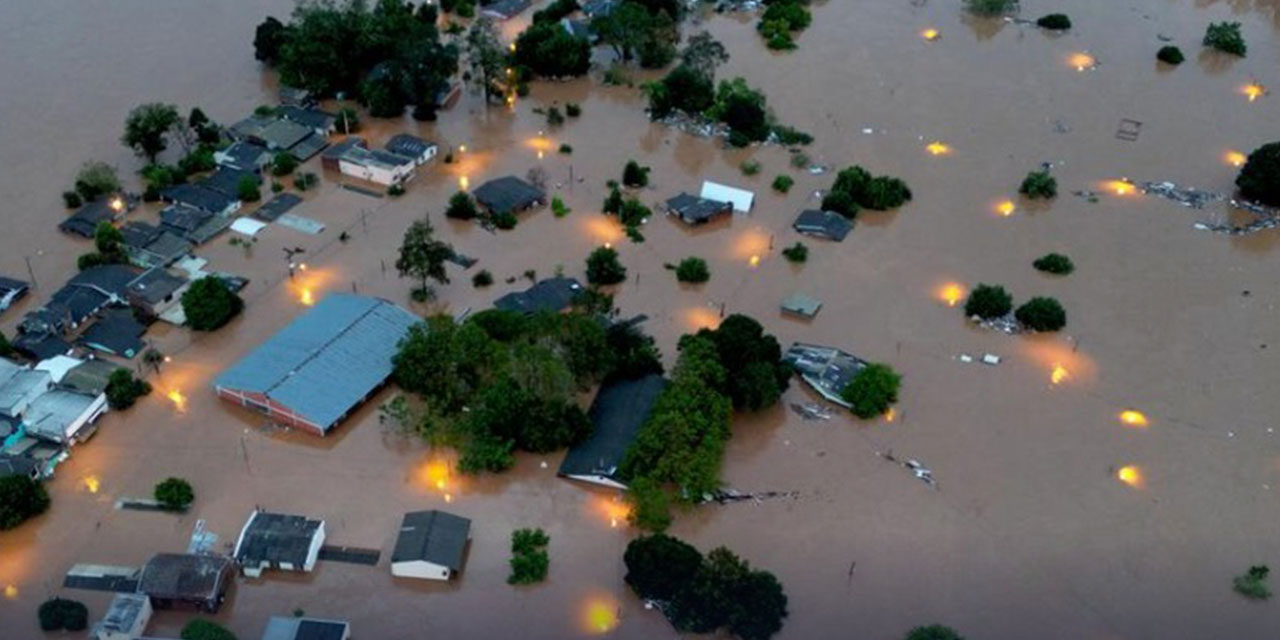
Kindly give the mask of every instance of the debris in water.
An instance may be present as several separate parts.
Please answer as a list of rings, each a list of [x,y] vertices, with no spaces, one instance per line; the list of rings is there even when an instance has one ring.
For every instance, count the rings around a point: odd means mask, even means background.
[[[814,403],[807,403],[802,405],[797,403],[793,403],[789,406],[794,412],[806,420],[829,420],[832,416],[831,410],[827,407]]]

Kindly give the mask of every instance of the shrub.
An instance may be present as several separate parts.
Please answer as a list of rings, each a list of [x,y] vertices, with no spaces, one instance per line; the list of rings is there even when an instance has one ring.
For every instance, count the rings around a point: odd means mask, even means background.
[[[243,309],[243,302],[238,295],[230,290],[224,281],[216,277],[207,276],[192,283],[186,292],[182,293],[181,300],[188,326],[196,331],[213,331],[223,326]]]
[[[810,145],[813,141],[813,136],[807,133],[788,126],[780,125],[773,126],[773,132],[777,137],[779,143],[787,146],[800,145]]]
[[[841,397],[852,405],[850,411],[860,418],[867,419],[884,414],[897,399],[901,376],[886,364],[872,363],[860,370],[841,392]]]
[[[116,192],[122,188],[114,167],[104,162],[90,162],[83,165],[77,174],[74,183],[74,189],[84,201],[93,201],[103,195]]]
[[[237,185],[237,195],[240,200],[247,202],[255,202],[261,199],[261,193],[259,189],[259,181],[255,176],[246,175],[241,177]]]
[[[1066,326],[1066,311],[1056,299],[1049,297],[1034,297],[1016,309],[1015,314],[1016,319],[1025,327],[1039,332],[1056,331]]]
[[[784,194],[789,192],[790,188],[794,185],[794,179],[787,175],[778,175],[772,183],[772,187],[774,190]]]
[[[955,630],[945,626],[933,624],[932,625],[916,627],[909,631],[904,640],[964,640],[964,638]]]
[[[749,160],[741,163],[739,167],[741,171],[744,175],[751,176],[757,175],[761,170],[761,164],[757,161],[753,160]]]
[[[87,628],[88,615],[87,606],[77,601],[59,598],[55,598],[43,602],[38,609],[38,617],[40,628],[44,631],[54,631],[58,630],[79,631]]]
[[[824,211],[834,212],[851,219],[855,217],[859,213],[860,208],[851,195],[845,192],[839,191],[833,191],[824,196],[820,207]]]
[[[387,193],[390,197],[397,197],[401,196],[406,192],[402,184],[397,183],[393,184],[388,188]]]
[[[273,180],[271,183],[271,189],[272,193],[279,193],[283,191],[285,187],[281,182]]]
[[[1237,176],[1236,183],[1244,197],[1272,206],[1280,206],[1280,141],[1265,144],[1252,152]]]
[[[1001,286],[995,285],[979,284],[969,296],[965,304],[964,311],[967,317],[976,316],[983,319],[991,319],[1003,317],[1009,313],[1012,308],[1012,296]]]
[[[607,247],[599,247],[590,254],[586,261],[586,275],[589,283],[596,285],[611,285],[623,282],[626,277],[626,268],[619,262],[617,250]]]
[[[123,410],[132,406],[138,398],[149,394],[152,390],[152,386],[144,380],[136,379],[129,369],[122,368],[114,371],[110,374],[105,390],[106,397],[111,410]]]
[[[478,214],[478,210],[474,201],[470,195],[463,191],[457,191],[450,199],[445,212],[446,217],[455,219],[468,220],[475,218]]]
[[[198,173],[214,170],[217,166],[214,156],[215,149],[209,145],[201,145],[179,160],[178,165],[179,170],[184,174],[188,176]]]
[[[1054,13],[1043,16],[1036,21],[1037,26],[1049,30],[1062,31],[1069,30],[1072,25],[1068,16],[1060,13]]]
[[[185,510],[194,499],[194,493],[192,487],[186,480],[175,477],[170,477],[157,484],[154,489],[154,498],[165,510],[176,511]]]
[[[794,168],[804,169],[808,167],[810,163],[810,159],[808,155],[803,153],[793,153],[790,160],[790,165]]]
[[[1240,30],[1241,22],[1221,22],[1211,24],[1207,29],[1203,41],[1203,45],[1223,52],[1241,57],[1246,57],[1247,47]]]
[[[25,475],[0,476],[0,530],[12,529],[28,519],[46,511],[50,503],[50,499],[43,485]]]
[[[1267,581],[1269,574],[1269,568],[1265,565],[1252,566],[1244,575],[1233,578],[1233,590],[1251,599],[1268,599],[1271,594]]]
[[[204,619],[193,619],[184,626],[180,633],[181,640],[237,640],[236,636],[230,631],[218,624]]]
[[[856,165],[840,171],[822,206],[824,210],[836,212],[851,218],[855,216],[860,208],[884,210],[900,207],[912,198],[912,193],[908,186],[900,179],[887,176],[873,176],[865,169]]]
[[[1159,49],[1156,56],[1159,61],[1172,65],[1178,65],[1184,62],[1185,58],[1183,53],[1178,46],[1167,45]]]
[[[294,186],[300,191],[306,191],[317,184],[320,180],[316,174],[310,172],[306,172],[294,178]]]
[[[506,581],[510,584],[530,584],[544,580],[548,571],[549,559],[546,548],[549,543],[549,536],[541,529],[519,529],[512,533],[512,556],[510,560],[511,574]]]
[[[675,270],[677,281],[685,283],[703,283],[709,280],[710,274],[709,268],[705,260],[697,257],[688,257],[681,261]]]
[[[559,147],[559,153],[563,154],[568,155],[573,153],[573,147],[566,143],[562,143]]]
[[[508,210],[490,215],[490,222],[498,229],[503,230],[510,230],[515,228],[518,224],[518,219],[516,215]]]
[[[641,599],[669,602],[694,579],[703,561],[702,554],[694,547],[676,538],[659,533],[634,539],[627,546],[623,558],[627,571],[624,580]]]
[[[1011,12],[1016,9],[1018,4],[1016,0],[964,0],[969,11],[975,14],[985,16],[993,16],[1002,15]]]
[[[291,153],[285,152],[279,152],[274,157],[272,164],[272,173],[274,176],[281,177],[291,174],[298,166],[298,161]]]
[[[558,218],[562,218],[571,213],[571,209],[567,206],[559,196],[554,196],[551,203],[551,208],[555,217]]]
[[[492,274],[487,270],[482,270],[473,275],[472,280],[473,286],[476,288],[482,288],[492,285],[494,280]]]
[[[360,120],[358,112],[352,107],[344,107],[339,109],[336,115],[336,127],[338,132],[345,134],[350,134],[358,132],[360,128]]]
[[[905,183],[898,178],[879,176],[872,179],[867,185],[863,199],[858,202],[864,208],[881,211],[900,207],[912,198],[912,193]]]
[[[79,194],[74,191],[64,191],[62,195],[65,207],[69,209],[75,209],[80,207],[83,203]]]
[[[615,65],[606,70],[602,77],[602,83],[608,86],[628,86],[632,84],[630,76],[624,67]]]
[[[1033,266],[1038,270],[1044,272],[1059,275],[1066,275],[1072,273],[1074,269],[1073,263],[1069,257],[1065,255],[1057,253],[1049,253],[1037,259],[1033,262]]]
[[[640,188],[648,185],[648,175],[650,171],[650,167],[643,167],[633,160],[629,160],[626,164],[622,176],[622,184],[628,187],[635,188]]]
[[[806,245],[800,242],[796,242],[795,244],[782,250],[782,254],[789,262],[796,263],[803,263],[807,261],[809,251]]]
[[[1057,180],[1046,170],[1029,172],[1019,187],[1019,193],[1025,195],[1030,199],[1051,199],[1057,196]]]
[[[552,106],[547,110],[546,115],[547,124],[551,126],[557,126],[563,124],[565,118],[557,106]]]

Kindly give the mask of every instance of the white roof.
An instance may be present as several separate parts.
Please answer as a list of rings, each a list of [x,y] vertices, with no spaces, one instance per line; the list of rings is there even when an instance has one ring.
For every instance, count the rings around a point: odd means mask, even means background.
[[[35,366],[35,370],[48,372],[54,383],[60,383],[67,372],[84,361],[68,356],[62,355],[58,355],[40,362]]]
[[[232,223],[231,228],[232,231],[251,237],[256,235],[260,231],[267,226],[266,223],[247,217],[240,217]]]
[[[736,212],[749,212],[753,206],[754,196],[753,192],[732,187],[709,181],[704,181],[700,196],[705,199],[731,203]]]

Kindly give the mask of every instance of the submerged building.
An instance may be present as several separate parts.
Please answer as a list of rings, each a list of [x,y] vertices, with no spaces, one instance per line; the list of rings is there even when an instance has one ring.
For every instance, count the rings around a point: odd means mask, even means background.
[[[803,343],[795,343],[783,354],[783,361],[792,366],[805,382],[827,400],[847,408],[852,406],[841,397],[841,392],[868,363],[848,353],[835,348]]]

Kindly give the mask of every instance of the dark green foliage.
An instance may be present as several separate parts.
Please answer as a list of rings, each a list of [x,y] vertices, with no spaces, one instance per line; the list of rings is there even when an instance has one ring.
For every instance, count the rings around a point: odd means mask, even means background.
[[[757,26],[757,30],[766,40],[767,46],[772,49],[785,50],[794,48],[794,44],[791,38],[791,33],[801,31],[807,28],[813,19],[804,2],[797,0],[778,0],[769,3]]]
[[[967,299],[964,308],[965,315],[969,317],[976,316],[983,319],[993,319],[1005,316],[1012,310],[1012,296],[1001,286],[995,285],[979,284],[971,293]]]
[[[400,277],[412,277],[420,281],[418,292],[429,298],[433,293],[427,281],[430,279],[442,284],[449,283],[444,263],[455,254],[452,245],[434,238],[434,228],[425,217],[413,222],[405,232],[395,265]]]
[[[557,106],[551,106],[546,112],[547,125],[552,126],[558,126],[564,123],[565,118]]]
[[[846,192],[842,191],[832,191],[824,196],[821,205],[821,210],[837,213],[847,218],[855,218],[860,211],[860,208],[853,196]]]
[[[553,214],[556,218],[562,218],[571,213],[571,210],[559,196],[554,196],[551,203]]]
[[[547,549],[549,537],[543,530],[539,529],[520,529],[512,532],[512,556],[510,560],[511,572],[507,580],[508,584],[531,584],[544,580],[548,571],[549,560]]]
[[[709,280],[710,276],[710,272],[706,261],[697,257],[688,257],[680,262],[675,270],[678,281],[688,283],[703,283]]]
[[[0,331],[0,356],[8,357],[13,355],[15,351],[9,339]]]
[[[628,518],[630,524],[643,530],[658,532],[666,531],[672,521],[670,510],[670,496],[659,482],[647,476],[638,476],[630,483],[624,496],[630,507]]]
[[[117,369],[110,374],[105,390],[108,404],[112,410],[124,410],[132,406],[138,398],[149,394],[152,390],[152,386],[147,381],[134,378],[133,373],[127,369]]]
[[[123,244],[123,234],[111,223],[107,221],[101,221],[96,225],[94,237],[95,247],[95,252],[82,255],[77,259],[77,268],[81,271],[97,266],[113,264],[126,264],[128,260]]]
[[[228,288],[224,281],[216,277],[207,276],[192,283],[186,292],[182,293],[181,300],[188,327],[198,331],[213,331],[223,326],[243,309],[243,302],[239,296]]]
[[[617,250],[607,247],[599,247],[590,254],[586,261],[586,275],[589,283],[595,285],[611,285],[623,282],[626,277],[626,268],[619,262]]]
[[[463,191],[457,191],[450,199],[445,212],[446,217],[455,219],[468,220],[475,218],[478,214],[478,209],[472,197],[467,193]]]
[[[44,487],[38,482],[24,475],[0,476],[0,530],[8,530],[16,527],[28,519],[43,513],[48,509],[50,499]]]
[[[184,626],[180,633],[180,640],[237,640],[236,636],[229,630],[214,622],[202,619],[193,619]]]
[[[1074,269],[1074,265],[1072,261],[1068,256],[1057,253],[1049,253],[1037,259],[1033,262],[1033,266],[1038,270],[1044,272],[1059,275],[1066,275],[1072,273]]]
[[[336,114],[336,129],[339,133],[350,134],[358,132],[360,128],[360,122],[359,115],[356,109],[352,107],[341,107]]]
[[[885,176],[873,176],[866,170],[856,165],[840,171],[830,191],[824,199],[822,206],[823,210],[836,212],[847,217],[855,217],[860,208],[884,210],[900,207],[912,198],[912,192],[901,179]]]
[[[287,39],[287,27],[277,19],[269,16],[255,29],[255,35],[253,43],[255,59],[273,66],[278,61],[281,49]]]
[[[129,113],[125,123],[125,130],[121,140],[124,145],[134,149],[137,154],[147,158],[150,163],[154,163],[157,155],[167,148],[167,137],[170,131],[182,121],[175,106],[161,103],[148,103],[136,107]]]
[[[561,19],[570,15],[579,9],[579,3],[575,0],[555,0],[543,9],[535,12],[532,17],[532,22],[537,23],[545,22],[558,23]]]
[[[615,184],[611,189],[609,194],[602,205],[602,212],[609,214],[621,214],[622,208],[624,204],[624,197],[619,189]]]
[[[173,166],[160,164],[152,164],[143,168],[140,173],[149,189],[161,190],[174,185],[184,183],[186,179],[186,173],[181,168]]]
[[[215,150],[212,145],[202,144],[178,161],[178,170],[188,176],[196,173],[200,173],[214,170],[217,166],[214,157]]]
[[[1018,191],[1030,199],[1051,199],[1057,196],[1057,186],[1056,179],[1046,170],[1029,172],[1021,184]]]
[[[679,592],[690,584],[699,570],[703,561],[701,553],[694,547],[676,538],[659,533],[631,540],[625,551],[623,559],[627,570],[624,580],[641,599],[668,602],[674,599]]]
[[[170,477],[157,484],[154,489],[154,498],[165,510],[176,511],[184,510],[194,501],[194,493],[190,484],[183,478]]]
[[[261,199],[261,193],[259,187],[260,182],[256,176],[246,175],[241,177],[237,184],[237,195],[240,200],[247,202],[255,202]]]
[[[961,635],[952,628],[941,625],[933,624],[935,625],[922,626],[914,628],[907,633],[904,640],[966,640]]]
[[[782,254],[789,262],[796,263],[803,263],[807,261],[809,251],[806,245],[800,242],[796,242],[795,244],[782,250]]]
[[[492,213],[488,218],[489,222],[496,228],[502,230],[510,230],[515,228],[518,223],[518,218],[513,212],[507,211]]]
[[[814,141],[813,136],[807,133],[788,126],[774,124],[773,128],[773,132],[776,136],[779,143],[785,145],[791,146],[798,145],[809,145]],[[793,158],[793,165],[795,164]]]
[[[679,111],[695,115],[700,114],[711,108],[715,102],[715,87],[713,79],[687,64],[680,64],[659,81],[645,85],[649,100],[649,109],[651,118],[656,120],[666,117],[674,111]]]
[[[75,191],[84,202],[96,201],[101,196],[118,192],[122,188],[115,168],[108,164],[101,162],[90,162],[83,165],[77,174],[73,185]]]
[[[1069,30],[1072,24],[1068,16],[1060,13],[1052,13],[1041,17],[1036,22],[1037,26],[1048,30],[1061,31]]]
[[[77,601],[59,598],[55,597],[42,603],[38,609],[38,617],[40,628],[44,631],[55,631],[64,629],[68,631],[81,631],[87,628],[88,614],[87,608],[84,604]]]
[[[1269,568],[1265,565],[1251,566],[1245,575],[1234,577],[1233,582],[1233,589],[1238,593],[1252,599],[1264,600],[1269,598],[1271,594],[1267,581],[1269,574]]]
[[[482,270],[473,275],[472,280],[474,288],[480,288],[487,287],[493,284],[493,275],[487,270]]]
[[[1241,57],[1246,57],[1247,47],[1240,30],[1242,24],[1238,22],[1220,22],[1212,23],[1207,29],[1203,41],[1203,45],[1223,52]]]
[[[535,22],[517,37],[515,50],[512,57],[515,64],[525,67],[538,76],[550,78],[582,76],[586,74],[590,66],[591,47],[586,39],[577,37],[568,32],[557,22]]]
[[[576,103],[565,103],[565,114],[571,118],[581,117],[582,109],[580,105]]]
[[[859,200],[859,204],[866,209],[878,210],[882,211],[899,207],[912,198],[912,193],[905,183],[898,178],[883,176],[877,176],[867,183],[863,197]]]
[[[320,180],[316,174],[309,172],[305,172],[295,177],[294,182],[295,187],[301,191],[306,191],[317,184]]]
[[[1065,310],[1056,299],[1049,297],[1034,297],[1016,309],[1015,314],[1016,319],[1026,328],[1040,332],[1058,331],[1065,326],[1067,320]]]
[[[775,337],[765,333],[759,322],[748,316],[733,313],[715,329],[702,329],[696,335],[701,338],[705,337],[716,347],[719,364],[730,374],[719,388],[732,399],[734,408],[755,411],[773,406],[788,386],[792,369],[782,362],[781,348]],[[681,342],[689,340],[687,335]]]
[[[607,14],[594,18],[590,24],[599,39],[599,43],[610,46],[623,62],[629,62],[638,58],[641,65],[646,68],[660,68],[669,63],[676,55],[675,44],[679,36],[674,14],[650,11],[642,1],[628,0],[620,4]]]
[[[968,10],[975,14],[983,16],[997,16],[1012,12],[1017,8],[1018,4],[1017,0],[964,0]]]
[[[1179,65],[1186,59],[1179,47],[1171,45],[1166,45],[1159,49],[1156,56],[1159,61],[1172,65]]]
[[[607,376],[612,379],[637,379],[650,374],[662,374],[663,370],[660,353],[652,337],[643,333],[633,325],[625,323],[616,323],[607,328],[605,337],[608,350],[613,356],[612,368]]]
[[[741,163],[739,167],[744,175],[751,176],[758,174],[761,170],[762,166],[758,161],[752,160],[748,160]]]
[[[80,207],[83,203],[80,195],[74,191],[66,191],[61,194],[64,202],[64,206],[69,209],[75,209]]]
[[[271,169],[274,176],[280,177],[289,175],[297,168],[298,164],[297,158],[290,153],[286,152],[280,152],[275,155],[273,160]]]
[[[647,186],[650,168],[641,166],[634,160],[629,160],[626,164],[622,176],[622,184],[631,188],[639,188]]]
[[[1244,197],[1272,206],[1280,206],[1280,141],[1265,144],[1251,153],[1237,176],[1236,183]]]
[[[637,199],[628,197],[623,201],[617,213],[620,221],[624,226],[629,236],[634,233],[638,233],[638,227],[645,220],[652,215],[651,210]],[[643,239],[637,240],[632,236],[632,240],[643,241]]]
[[[871,363],[859,371],[841,392],[841,397],[852,405],[851,412],[863,419],[869,419],[886,413],[892,404],[897,402],[901,376],[887,365],[879,363]]]
[[[722,81],[717,88],[715,103],[706,111],[706,115],[728,126],[731,132],[749,141],[758,142],[766,140],[771,132],[771,125],[764,95],[758,91],[748,86],[745,79],[739,77],[729,81]]]
[[[772,183],[772,187],[774,190],[784,194],[789,192],[789,191],[794,184],[794,179],[787,175],[778,175]]]
[[[562,143],[559,147],[558,151],[562,154],[569,155],[573,153],[573,147],[566,143]]]
[[[397,183],[390,186],[387,191],[388,196],[393,197],[399,197],[405,194],[405,189],[403,185],[399,183]]]

